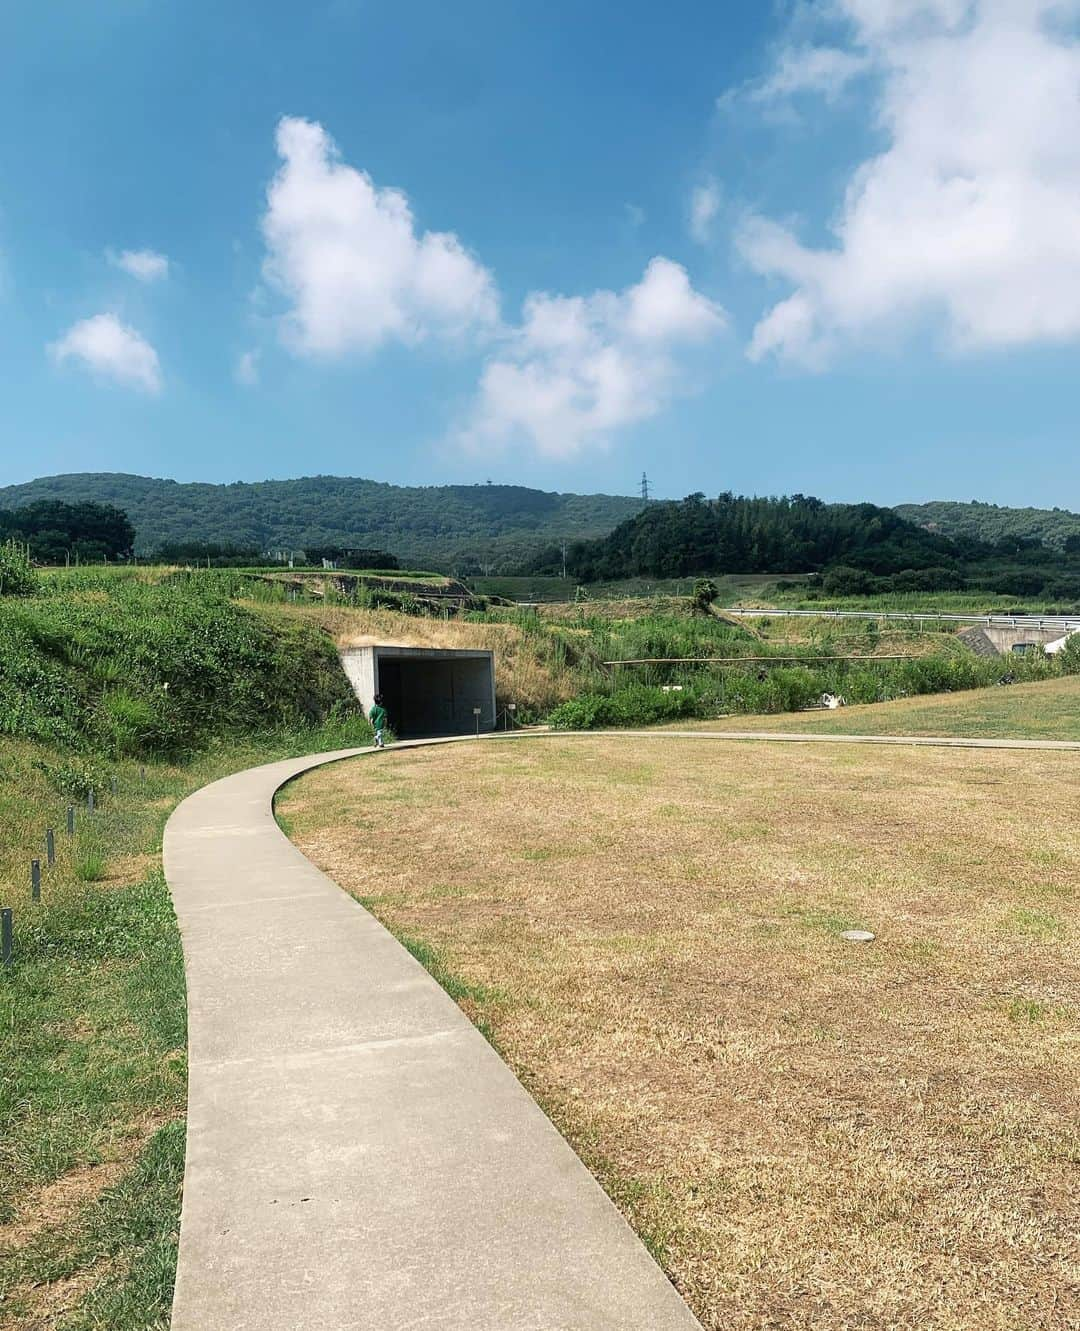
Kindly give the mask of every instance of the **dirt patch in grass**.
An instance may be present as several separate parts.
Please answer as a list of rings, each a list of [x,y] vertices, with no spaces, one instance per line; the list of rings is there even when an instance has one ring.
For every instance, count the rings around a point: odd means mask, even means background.
[[[158,857],[148,854],[140,854],[114,857],[106,861],[104,877],[100,880],[101,886],[131,886],[143,880],[155,865]]]
[[[0,1314],[0,1326],[8,1326],[24,1331],[53,1331],[67,1324],[67,1319],[95,1289],[117,1274],[123,1265],[122,1258],[102,1258],[89,1268],[65,1278],[13,1291],[14,1296],[20,1299],[21,1309],[17,1320],[7,1321]]]
[[[45,1231],[66,1222],[72,1215],[115,1183],[123,1172],[127,1161],[117,1160],[78,1167],[46,1185],[24,1199],[22,1216],[14,1222],[0,1226],[0,1250],[12,1250],[20,1248]]]
[[[282,802],[297,844],[458,986],[460,1003],[493,1039],[646,1240],[708,1328],[818,1331],[1064,1331],[1073,1321],[1079,1213],[1076,1194],[1079,977],[1077,963],[1080,765],[1074,754],[750,746],[591,736],[433,749],[331,767],[292,786]],[[873,945],[845,943],[839,933],[856,926],[876,933]],[[393,781],[401,800],[380,802],[377,782]]]

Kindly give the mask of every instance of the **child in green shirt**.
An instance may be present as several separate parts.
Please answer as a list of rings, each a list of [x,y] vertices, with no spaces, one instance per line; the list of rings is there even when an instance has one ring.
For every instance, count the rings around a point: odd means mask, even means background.
[[[387,725],[388,715],[383,705],[383,699],[381,694],[376,694],[374,698],[374,704],[369,714],[369,719],[374,732],[375,748],[385,748],[384,731]]]

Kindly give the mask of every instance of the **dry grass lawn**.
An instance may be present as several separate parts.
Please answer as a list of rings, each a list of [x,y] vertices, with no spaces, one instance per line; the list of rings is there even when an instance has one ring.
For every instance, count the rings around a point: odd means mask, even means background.
[[[1080,676],[1074,675],[1035,682],[913,697],[886,702],[794,713],[729,716],[713,720],[683,722],[672,728],[736,731],[823,733],[876,735],[950,736],[972,738],[1015,738],[1080,740]]]
[[[279,807],[297,844],[400,936],[429,946],[435,964],[637,1228],[708,1329],[751,1331],[1060,1331],[1080,1325],[1077,1277],[1078,920],[1080,761],[1071,753],[788,747],[583,735],[384,754],[312,774],[285,792]],[[838,935],[851,926],[875,931],[874,944],[845,943]]]

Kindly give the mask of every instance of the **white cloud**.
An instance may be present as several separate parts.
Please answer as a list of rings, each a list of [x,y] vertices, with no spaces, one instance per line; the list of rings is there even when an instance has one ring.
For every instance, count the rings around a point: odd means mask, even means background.
[[[689,228],[692,237],[701,244],[707,244],[711,236],[713,224],[720,210],[721,198],[719,187],[714,181],[708,181],[694,188],[691,194],[689,210]]]
[[[1064,25],[1080,13],[1079,0],[833,0],[833,12],[848,19],[853,55],[870,60],[879,78],[875,118],[888,140],[883,152],[860,165],[849,181],[830,248],[809,248],[789,229],[756,217],[744,225],[740,249],[752,268],[788,282],[794,290],[758,323],[749,351],[755,359],[771,353],[818,366],[845,345],[927,327],[940,327],[955,350],[1080,339],[1080,47]]]
[[[166,256],[151,250],[125,251],[119,253],[109,250],[107,254],[108,262],[143,283],[150,283],[166,278],[169,272],[170,262]]]
[[[724,311],[693,289],[683,268],[663,258],[653,259],[639,283],[622,292],[601,291],[584,298],[535,293],[526,298],[521,325],[508,328],[500,322],[497,286],[491,273],[453,234],[419,231],[404,193],[376,185],[366,173],[343,162],[321,124],[285,117],[276,127],[281,166],[270,185],[262,225],[267,251],[263,269],[268,286],[289,299],[281,330],[286,344],[298,354],[330,356],[373,351],[390,341],[413,345],[429,338],[469,338],[499,347],[486,361],[469,421],[456,441],[478,451],[521,441],[549,456],[571,456],[590,443],[607,442],[618,429],[655,415],[680,388],[675,348],[705,341],[725,325]],[[253,382],[258,371],[255,353],[245,353],[234,370],[239,382]],[[633,226],[645,220],[642,210],[627,204],[627,218]]]
[[[979,0],[831,0],[833,16],[850,21],[855,26],[855,39],[868,44],[889,40],[923,36],[954,31],[970,19],[972,10],[977,7]],[[1018,11],[1031,11],[1041,0],[1003,0],[1006,6],[1010,5]],[[990,0],[991,5],[997,4],[997,0]]]
[[[841,94],[851,81],[866,72],[870,66],[869,57],[864,53],[824,46],[787,47],[780,52],[774,68],[767,78],[752,86],[748,95],[751,101],[770,102],[802,93],[815,93],[832,102]]]
[[[370,352],[390,340],[413,344],[432,336],[454,337],[497,324],[498,300],[492,276],[451,233],[417,231],[407,196],[399,190],[377,186],[367,174],[341,161],[333,141],[319,123],[285,117],[278,123],[276,141],[282,164],[269,187],[262,227],[268,250],[263,271],[268,283],[291,302],[282,327],[286,343],[301,354],[335,356],[351,351]]]
[[[102,377],[152,393],[157,393],[161,387],[160,365],[156,351],[137,331],[125,325],[112,313],[102,313],[74,324],[59,340],[47,348],[57,365],[74,360]]]
[[[246,386],[253,386],[258,384],[260,376],[259,363],[261,353],[257,350],[247,350],[238,357],[234,370],[234,378],[237,383]]]
[[[679,389],[679,373],[672,354],[677,346],[704,342],[722,330],[727,318],[719,307],[692,288],[684,268],[659,256],[649,263],[640,282],[620,293],[604,290],[582,298],[535,293],[526,299],[522,324],[510,336],[506,348],[487,362],[482,375],[478,399],[461,441],[474,450],[486,450],[524,441],[545,457],[569,458],[591,444],[605,444],[614,431],[655,416]]]

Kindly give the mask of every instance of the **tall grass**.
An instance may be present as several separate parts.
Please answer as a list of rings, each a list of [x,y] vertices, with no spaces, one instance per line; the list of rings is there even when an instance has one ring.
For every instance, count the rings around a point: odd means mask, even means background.
[[[737,714],[797,712],[816,703],[824,693],[841,694],[849,704],[881,702],[899,698],[959,691],[1005,683],[1034,682],[1080,669],[1080,653],[1063,653],[1054,659],[1037,652],[1009,659],[986,658],[955,648],[906,660],[873,659],[829,661],[822,653],[807,649],[798,663],[770,665],[767,657],[782,655],[774,646],[757,643],[753,654],[767,659],[726,666],[659,665],[621,668],[597,686],[552,710],[549,720],[556,728],[583,729],[608,725],[639,725],[692,717],[703,718]]]

